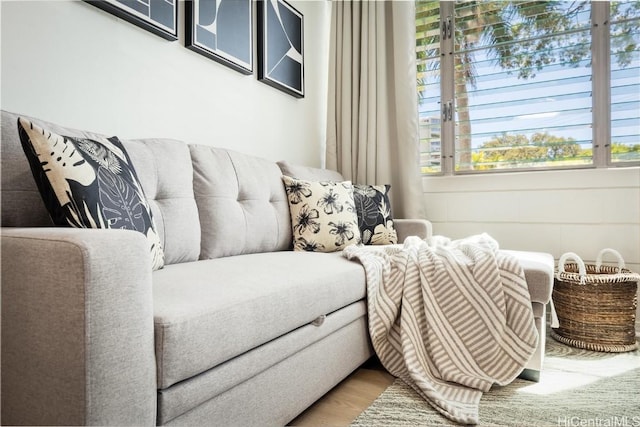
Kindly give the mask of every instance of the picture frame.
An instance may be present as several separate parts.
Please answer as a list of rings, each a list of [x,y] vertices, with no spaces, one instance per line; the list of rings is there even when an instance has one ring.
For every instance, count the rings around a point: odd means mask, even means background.
[[[212,1],[188,0],[185,3],[185,47],[244,74],[253,74],[253,5],[251,0],[216,0]]]
[[[88,3],[118,17],[153,33],[167,40],[173,41],[178,39],[178,0],[84,0]]]
[[[261,0],[257,2],[258,22],[258,80],[298,98],[304,98],[304,18],[302,14],[284,0]]]

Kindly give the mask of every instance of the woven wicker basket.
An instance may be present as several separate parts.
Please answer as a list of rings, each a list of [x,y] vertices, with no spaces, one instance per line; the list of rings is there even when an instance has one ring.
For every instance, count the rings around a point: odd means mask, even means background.
[[[576,347],[595,351],[612,352],[632,351],[638,348],[635,333],[635,325],[637,301],[637,284],[640,280],[640,275],[632,272],[624,267],[624,261],[618,252],[612,249],[603,249],[598,255],[596,264],[585,264],[575,253],[566,253],[560,258],[557,272],[555,278],[552,298],[559,321],[559,328],[551,330],[551,336],[558,341]],[[613,253],[618,259],[618,268],[602,265],[602,257],[605,252]],[[575,263],[566,263],[567,259],[575,260]]]

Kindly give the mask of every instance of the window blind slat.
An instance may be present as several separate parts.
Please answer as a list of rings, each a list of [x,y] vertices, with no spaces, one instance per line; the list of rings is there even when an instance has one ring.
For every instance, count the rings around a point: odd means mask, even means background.
[[[416,0],[416,46],[421,137],[421,163],[424,173],[440,172],[441,144],[452,145],[455,153],[455,170],[485,171],[506,168],[542,168],[593,165],[594,107],[605,101],[610,107],[610,120],[605,124],[610,132],[598,134],[598,138],[610,134],[612,140],[600,142],[610,147],[612,164],[640,161],[640,1],[611,1],[608,7],[610,15],[605,20],[606,10],[600,2],[592,23],[591,1],[486,1],[458,0],[448,4],[454,10],[453,50],[450,54],[441,49],[440,1]],[[601,49],[590,38],[603,36],[603,28],[610,33],[610,78],[604,79],[596,73],[597,81],[593,81],[592,49]],[[447,92],[454,88],[454,119],[454,135],[441,135],[442,104],[440,100],[440,79],[447,83]],[[439,76],[441,61],[454,70],[453,75]],[[606,101],[594,99],[594,94],[606,94]]]
[[[636,2],[623,3],[619,2],[611,2],[611,60],[610,88],[611,94],[611,161],[616,164],[640,161],[640,25],[640,4]]]
[[[416,43],[417,67],[417,82],[419,99],[420,155],[420,166],[423,173],[439,173],[441,169],[441,130],[440,107],[440,68],[441,50],[440,5],[439,1],[416,1],[416,24],[417,28]]]
[[[589,2],[477,2],[457,1],[455,6],[456,34],[454,57],[456,90],[456,132],[455,145],[457,170],[482,170],[503,167],[519,167],[532,168],[554,166],[561,159],[564,167],[570,154],[581,166],[590,157],[592,112],[590,19]],[[563,147],[545,152],[545,146]]]

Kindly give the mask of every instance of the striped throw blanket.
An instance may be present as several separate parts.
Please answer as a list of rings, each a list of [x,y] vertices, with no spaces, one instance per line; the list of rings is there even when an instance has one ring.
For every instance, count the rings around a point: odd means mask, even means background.
[[[465,424],[477,424],[479,420],[479,404],[482,393],[489,390],[493,384],[506,385],[518,376],[536,348],[538,337],[523,271],[517,260],[499,251],[497,241],[485,234],[454,241],[436,236],[428,243],[416,237],[410,237],[401,245],[378,247],[350,246],[342,252],[349,259],[360,261],[366,270],[368,301],[369,331],[376,354],[389,372],[405,381],[443,415],[454,421]]]

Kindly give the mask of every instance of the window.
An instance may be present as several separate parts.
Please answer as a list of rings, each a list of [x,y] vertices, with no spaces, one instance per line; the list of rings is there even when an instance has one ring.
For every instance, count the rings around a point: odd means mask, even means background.
[[[640,100],[640,5],[637,1],[631,2],[625,2],[615,1],[610,4],[610,55],[611,71],[610,86],[611,108],[611,163],[626,163],[640,160]]]
[[[422,170],[424,174],[605,166],[640,164],[640,2],[538,1],[466,1],[445,2],[418,0],[416,4],[416,40]]]

